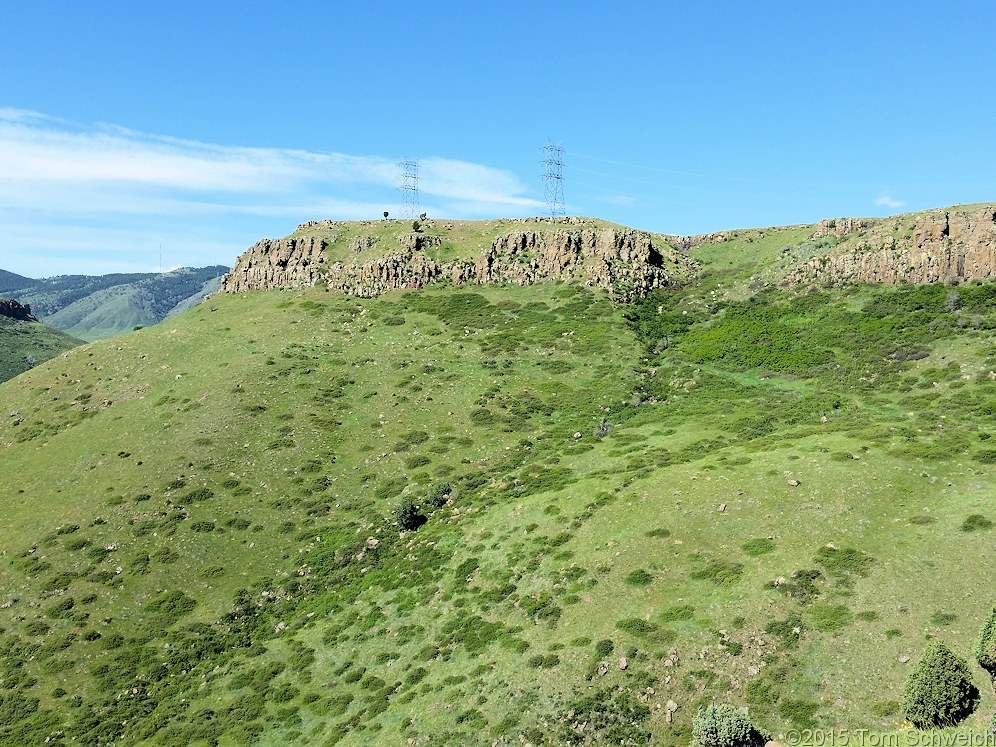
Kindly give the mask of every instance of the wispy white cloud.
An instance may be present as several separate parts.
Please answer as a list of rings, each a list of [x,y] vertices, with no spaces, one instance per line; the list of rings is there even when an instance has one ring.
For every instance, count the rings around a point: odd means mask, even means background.
[[[905,206],[906,202],[894,199],[889,192],[883,192],[874,200],[874,205],[891,209],[898,209]]]
[[[65,256],[68,247],[79,246],[78,256],[89,253],[95,264],[102,252],[128,251],[132,236],[168,233],[173,246],[190,246],[190,255],[178,258],[189,264],[205,261],[205,242],[191,241],[191,236],[204,232],[218,235],[230,229],[230,239],[245,247],[263,235],[287,234],[296,223],[318,218],[355,219],[377,217],[384,210],[400,213],[399,170],[395,158],[288,149],[235,147],[150,134],[105,124],[81,125],[29,111],[0,107],[0,268],[28,268],[47,240]],[[420,191],[422,207],[438,217],[484,217],[537,214],[543,203],[529,197],[527,187],[511,172],[484,165],[440,158],[421,160]],[[103,241],[103,250],[92,248]]]

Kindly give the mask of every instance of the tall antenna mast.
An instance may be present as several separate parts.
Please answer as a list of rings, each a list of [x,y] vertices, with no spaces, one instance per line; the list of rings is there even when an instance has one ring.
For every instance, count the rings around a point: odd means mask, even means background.
[[[399,188],[402,192],[402,201],[405,212],[409,219],[416,219],[420,216],[419,195],[419,162],[415,160],[407,160],[397,163],[401,172],[401,183]]]
[[[562,169],[563,165],[563,147],[549,143],[541,148],[544,152],[544,159],[541,163],[544,167],[544,197],[550,217],[559,217],[565,214],[564,206]]]

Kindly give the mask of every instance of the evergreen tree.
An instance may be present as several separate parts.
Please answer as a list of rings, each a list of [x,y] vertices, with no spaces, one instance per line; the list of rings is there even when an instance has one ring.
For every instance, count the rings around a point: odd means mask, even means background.
[[[764,737],[753,725],[744,712],[729,704],[722,704],[698,710],[692,722],[693,747],[751,747],[763,743]]]
[[[980,631],[973,648],[973,656],[983,669],[987,671],[991,677],[996,677],[996,607],[994,607]]]
[[[904,689],[901,706],[906,717],[916,728],[926,729],[954,725],[970,715],[978,702],[979,692],[973,683],[967,662],[953,652],[940,640],[930,640],[923,655],[908,677]]]

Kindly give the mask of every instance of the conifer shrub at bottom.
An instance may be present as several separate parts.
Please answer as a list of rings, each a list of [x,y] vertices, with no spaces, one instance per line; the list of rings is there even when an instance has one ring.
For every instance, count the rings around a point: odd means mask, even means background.
[[[394,517],[397,524],[402,531],[412,531],[417,530],[420,526],[426,522],[426,517],[422,514],[417,505],[410,497],[404,497],[395,509],[394,513]]]
[[[753,747],[764,743],[765,737],[753,725],[744,712],[729,704],[721,704],[698,710],[692,721],[693,747]]]
[[[917,728],[926,729],[950,726],[958,723],[972,713],[978,703],[979,693],[973,682],[967,662],[953,652],[940,640],[932,640],[928,644],[922,657],[908,677],[905,685],[901,704],[905,717]]]
[[[994,607],[980,631],[973,648],[973,656],[982,668],[986,670],[992,677],[996,678],[996,607]]]

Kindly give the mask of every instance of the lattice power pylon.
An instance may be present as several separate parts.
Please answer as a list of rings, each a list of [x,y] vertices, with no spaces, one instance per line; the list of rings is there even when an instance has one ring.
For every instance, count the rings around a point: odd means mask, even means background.
[[[407,218],[414,220],[418,218],[420,214],[419,187],[419,162],[415,160],[406,160],[399,162],[398,166],[401,171],[399,188],[402,193],[402,204]]]
[[[543,177],[544,181],[544,197],[550,217],[559,217],[565,214],[563,190],[563,177],[562,173],[563,161],[563,147],[547,143],[542,149],[544,153],[544,159],[541,163],[544,167]]]

